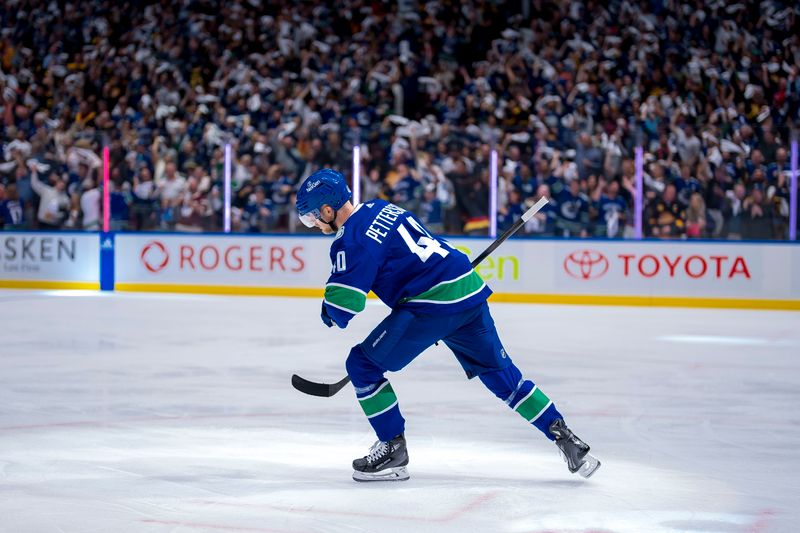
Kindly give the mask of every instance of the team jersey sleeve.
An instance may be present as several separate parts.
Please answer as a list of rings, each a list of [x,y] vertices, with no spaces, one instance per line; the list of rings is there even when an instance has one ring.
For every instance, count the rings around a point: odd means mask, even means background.
[[[324,304],[330,317],[342,330],[354,316],[365,308],[366,297],[371,288],[377,274],[377,262],[371,253],[361,246],[357,245],[351,245],[346,248],[342,246],[334,246],[331,252],[332,266],[332,272],[326,284],[324,296]]]

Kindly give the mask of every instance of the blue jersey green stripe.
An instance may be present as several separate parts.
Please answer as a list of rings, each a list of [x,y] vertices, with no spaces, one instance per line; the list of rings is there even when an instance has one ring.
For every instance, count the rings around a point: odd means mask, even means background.
[[[463,300],[481,291],[485,286],[483,279],[478,275],[476,271],[472,270],[457,278],[439,283],[430,289],[416,296],[401,300],[401,303],[409,302],[442,304],[455,303]]]
[[[397,404],[397,398],[390,384],[387,380],[372,394],[363,398],[359,398],[360,405],[368,418],[376,416],[386,411]]]
[[[524,418],[530,422],[534,421],[547,407],[551,403],[548,397],[535,385],[534,389],[516,406],[515,410]]]
[[[340,284],[330,283],[325,288],[324,300],[328,303],[340,309],[353,313],[357,313],[365,309],[366,293],[356,288]]]

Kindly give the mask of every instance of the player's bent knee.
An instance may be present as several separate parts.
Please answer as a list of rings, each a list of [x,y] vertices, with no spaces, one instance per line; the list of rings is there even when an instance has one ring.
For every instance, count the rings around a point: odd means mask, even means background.
[[[482,383],[499,398],[504,401],[511,397],[519,386],[522,379],[521,371],[514,365],[512,364],[500,370],[483,373],[478,376]]]
[[[359,346],[353,346],[351,349],[345,362],[345,366],[348,376],[352,377],[359,374],[360,370],[363,366],[363,360],[365,357]]]
[[[380,380],[383,376],[384,371],[369,359],[359,345],[355,345],[351,350],[345,362],[345,367],[348,375],[356,386],[374,383]]]

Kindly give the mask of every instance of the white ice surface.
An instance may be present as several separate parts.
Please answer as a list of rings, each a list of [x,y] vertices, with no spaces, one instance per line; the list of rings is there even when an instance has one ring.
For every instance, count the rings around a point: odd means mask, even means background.
[[[0,532],[347,532],[570,533],[651,532],[792,532],[800,530],[800,313],[783,312],[513,305],[492,304],[492,310],[506,348],[521,369],[553,398],[575,432],[589,443],[604,465],[589,481],[569,474],[553,445],[484,389],[478,380],[468,381],[445,347],[433,347],[402,372],[390,376],[406,418],[411,480],[399,484],[357,484],[351,480],[350,461],[365,452],[374,439],[349,387],[330,399],[303,396],[288,384],[293,372],[321,382],[341,379],[346,354],[388,311],[373,304],[344,331],[322,327],[315,299],[297,299],[0,291]]]

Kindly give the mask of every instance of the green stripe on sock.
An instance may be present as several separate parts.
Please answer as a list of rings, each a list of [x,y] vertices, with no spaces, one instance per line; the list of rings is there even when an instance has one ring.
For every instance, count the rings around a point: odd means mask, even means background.
[[[473,293],[481,289],[484,284],[483,279],[473,270],[467,275],[457,280],[443,282],[424,292],[418,295],[408,299],[405,301],[416,301],[423,300],[438,303],[447,303],[460,300]]]
[[[362,408],[367,417],[371,417],[385,410],[397,402],[397,398],[389,382],[386,382],[379,390],[370,397],[359,399]]]
[[[529,421],[536,417],[547,405],[549,403],[549,399],[537,386],[531,395],[517,406],[515,409],[522,417]]]
[[[327,302],[346,309],[355,313],[361,312],[365,307],[366,298],[365,294],[355,289],[351,289],[343,286],[327,285],[325,289],[325,293],[324,298]]]

